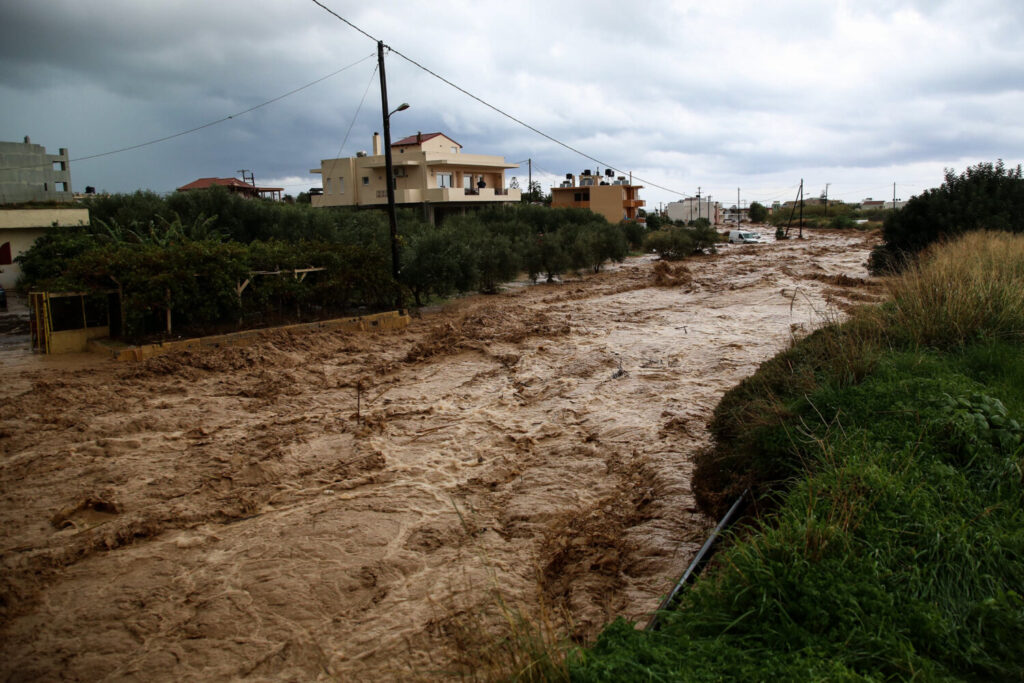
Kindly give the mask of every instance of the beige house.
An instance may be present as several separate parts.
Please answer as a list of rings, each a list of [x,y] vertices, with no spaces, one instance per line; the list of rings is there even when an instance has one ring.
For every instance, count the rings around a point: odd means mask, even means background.
[[[519,167],[505,161],[504,157],[463,153],[461,145],[442,133],[417,134],[392,143],[392,157],[394,172],[395,203],[399,205],[423,207],[427,219],[433,222],[450,213],[464,212],[466,208],[485,204],[519,202],[521,194],[519,189],[506,189],[504,182],[504,170]],[[385,183],[385,161],[381,136],[374,132],[372,156],[360,151],[355,157],[321,160],[321,168],[309,171],[322,176],[323,194],[311,197],[313,207],[346,206],[385,206],[387,202],[387,187]]]
[[[586,208],[605,217],[611,224],[625,220],[643,222],[637,210],[645,205],[645,201],[638,198],[638,192],[644,186],[634,185],[623,176],[613,177],[613,172],[609,169],[604,177],[592,174],[586,169],[578,178],[569,173],[560,186],[551,188],[552,208]]]
[[[718,202],[711,202],[709,198],[700,199],[691,197],[674,202],[671,202],[665,205],[665,214],[669,220],[676,221],[689,222],[701,218],[706,218],[714,225],[720,224],[723,219],[722,205]]]
[[[21,271],[14,259],[31,248],[36,239],[44,234],[47,229],[53,227],[66,227],[89,224],[89,213],[88,209],[50,208],[45,209],[0,209],[0,284],[6,289],[13,289]]]

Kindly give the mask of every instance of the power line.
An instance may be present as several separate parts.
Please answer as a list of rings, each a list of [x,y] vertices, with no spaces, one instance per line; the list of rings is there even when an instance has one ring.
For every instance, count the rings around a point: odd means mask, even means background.
[[[317,5],[332,15],[352,28],[375,42],[379,42],[379,39],[373,36],[338,14],[317,0],[311,0]]]
[[[628,172],[596,158],[544,132],[482,99],[399,51],[390,46],[386,46],[388,50],[415,66],[501,115],[511,120],[556,144],[598,164],[624,174]],[[357,31],[375,42],[379,40],[327,7],[318,0],[312,0],[312,2]],[[633,178],[645,184],[677,195],[682,193],[631,174]]]
[[[199,131],[249,113],[297,93],[358,65],[376,55],[371,54],[355,62],[317,79],[283,94],[241,111],[181,132],[125,147],[105,152],[69,159],[67,163],[89,160],[134,150],[173,139]],[[14,170],[36,168],[41,165],[30,165],[6,170]]]
[[[337,153],[337,158],[340,158],[342,152],[357,119],[369,90],[373,82],[379,66],[375,63],[368,83],[355,113]]]

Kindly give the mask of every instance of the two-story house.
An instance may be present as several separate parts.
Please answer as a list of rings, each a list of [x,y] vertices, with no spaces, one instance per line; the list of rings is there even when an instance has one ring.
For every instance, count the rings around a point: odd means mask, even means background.
[[[604,177],[585,169],[578,178],[569,173],[559,187],[551,187],[552,208],[585,208],[602,215],[612,224],[625,220],[644,222],[643,218],[638,217],[638,209],[646,204],[639,197],[639,191],[644,186],[634,185],[623,176],[614,177],[614,171],[607,169]]]
[[[518,168],[517,164],[506,163],[504,157],[463,153],[461,145],[440,132],[426,134],[418,133],[392,143],[395,198],[396,205],[422,207],[427,220],[438,222],[447,214],[464,212],[467,208],[492,203],[515,203],[520,201],[520,190],[505,188],[504,169]],[[374,132],[372,156],[360,151],[355,157],[321,160],[321,168],[309,171],[322,176],[322,194],[310,197],[314,207],[341,206],[385,206],[387,202],[385,160],[381,136]]]

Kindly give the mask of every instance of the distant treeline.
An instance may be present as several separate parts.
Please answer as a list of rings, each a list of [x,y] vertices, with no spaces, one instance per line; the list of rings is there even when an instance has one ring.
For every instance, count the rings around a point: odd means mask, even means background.
[[[136,338],[164,331],[168,309],[178,331],[203,332],[229,327],[262,325],[281,319],[305,318],[391,308],[399,298],[420,305],[432,298],[463,292],[489,292],[521,273],[552,280],[572,271],[598,270],[608,261],[621,261],[631,247],[640,248],[646,231],[636,224],[613,225],[592,211],[521,205],[488,208],[432,227],[411,210],[399,214],[400,280],[393,279],[388,225],[384,212],[318,208],[305,205],[242,199],[219,188],[162,197],[149,191],[92,199],[89,227],[52,229],[18,260],[23,272],[19,288],[73,291],[119,290],[123,298],[125,335]]]

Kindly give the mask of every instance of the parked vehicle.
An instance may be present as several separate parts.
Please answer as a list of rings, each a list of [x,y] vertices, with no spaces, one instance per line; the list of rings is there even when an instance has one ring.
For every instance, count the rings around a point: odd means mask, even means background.
[[[0,285],[0,311],[7,311],[7,299],[6,292],[2,285]]]
[[[742,244],[759,243],[763,243],[764,241],[758,233],[746,231],[734,230],[729,231],[729,243],[738,243]]]

